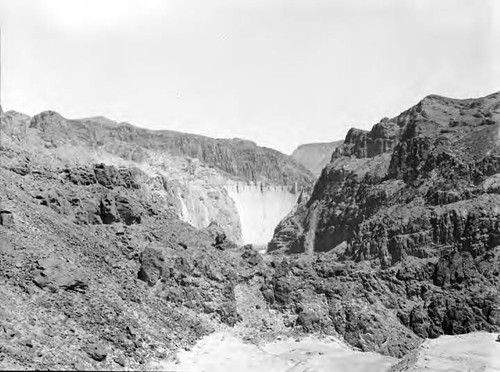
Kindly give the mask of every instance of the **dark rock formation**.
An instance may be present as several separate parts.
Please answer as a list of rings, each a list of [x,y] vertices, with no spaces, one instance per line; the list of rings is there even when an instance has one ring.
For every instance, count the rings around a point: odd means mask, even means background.
[[[103,186],[109,188],[120,186],[127,188],[139,189],[140,185],[137,181],[137,176],[141,175],[142,172],[136,168],[132,169],[124,168],[118,169],[113,166],[107,166],[104,164],[98,164],[94,166],[94,173],[96,181]]]
[[[499,104],[499,94],[476,100],[453,100],[435,96],[428,97],[413,108],[390,120],[385,120],[374,126],[370,132],[350,130],[343,145],[336,150],[330,163],[315,186],[311,198],[291,219],[299,225],[294,239],[280,236],[292,233],[283,228],[278,228],[270,250],[276,249],[282,240],[289,247],[296,246],[304,252],[310,243],[316,251],[328,251],[344,241],[348,242],[348,255],[358,260],[376,258],[385,264],[398,261],[404,253],[417,256],[427,255],[416,247],[434,245],[439,246],[460,243],[463,250],[479,249],[477,253],[484,252],[477,244],[490,247],[489,235],[496,232],[495,220],[498,213],[489,207],[496,203],[497,194],[484,189],[484,184],[491,183],[500,168],[498,137],[498,129],[496,108]],[[476,244],[471,240],[474,233],[470,229],[480,230],[487,229],[488,233]],[[313,243],[307,240],[307,231],[297,231],[313,224]],[[477,118],[479,112],[489,118],[488,124]],[[452,125],[458,116],[461,126]],[[285,221],[283,227],[290,225],[291,221]]]
[[[132,168],[73,164],[44,153],[35,156],[26,150],[9,148],[0,154],[0,187],[2,204],[17,218],[14,228],[0,227],[0,346],[2,363],[22,369],[116,369],[118,364],[133,369],[142,368],[152,358],[163,358],[181,347],[186,347],[213,330],[213,325],[223,323],[232,326],[242,319],[236,305],[234,288],[246,280],[266,271],[262,262],[250,257],[251,266],[242,257],[244,251],[226,239],[222,230],[214,223],[209,229],[199,230],[180,220],[167,203],[158,203],[144,185],[144,175]],[[22,174],[13,170],[24,164],[29,164],[30,172]]]
[[[100,206],[100,215],[101,219],[104,224],[110,224],[114,222],[118,222],[120,219],[117,208],[116,203],[114,198],[110,196],[107,196],[101,199]]]
[[[300,297],[309,291],[325,293],[330,311],[323,324],[330,324],[352,344],[396,355],[414,345],[415,337],[435,337],[439,335],[498,329],[497,314],[500,298],[499,264],[500,244],[500,198],[497,190],[500,167],[499,125],[500,119],[500,93],[478,99],[458,100],[435,96],[428,96],[415,106],[392,119],[384,119],[369,131],[353,129],[348,132],[344,144],[337,149],[316,184],[309,200],[302,202],[295,213],[280,223],[269,246],[269,252],[329,252],[328,284],[322,282],[323,263],[320,272],[314,263],[306,274],[292,270],[290,276],[275,277],[272,283],[277,301],[283,306],[293,309],[301,301]],[[402,325],[413,333],[407,340],[401,339]],[[301,322],[311,327],[310,317],[303,315]],[[358,295],[350,299],[352,288],[358,288]],[[305,275],[311,279],[309,284],[299,281]],[[344,287],[347,280],[351,288]]]
[[[93,359],[100,362],[107,358],[107,353],[105,349],[102,345],[96,344],[88,344],[84,349],[87,354]]]
[[[141,266],[138,274],[138,278],[144,281],[149,285],[152,286],[163,276],[165,268],[165,258],[161,250],[156,248],[148,247],[141,253]]]
[[[103,223],[106,224],[110,224],[116,222],[122,222],[128,225],[141,222],[141,214],[137,206],[126,197],[121,195],[117,195],[113,196],[109,194],[101,199],[100,203],[99,214]]]

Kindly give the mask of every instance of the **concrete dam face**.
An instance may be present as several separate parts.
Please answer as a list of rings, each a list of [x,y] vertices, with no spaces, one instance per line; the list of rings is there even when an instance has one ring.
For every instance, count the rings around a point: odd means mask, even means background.
[[[242,242],[245,244],[252,244],[260,246],[266,246],[271,239],[275,228],[278,224],[293,208],[296,204],[298,198],[298,194],[294,188],[286,186],[266,185],[255,183],[233,183],[226,186],[225,187],[229,195],[234,202],[240,219]]]

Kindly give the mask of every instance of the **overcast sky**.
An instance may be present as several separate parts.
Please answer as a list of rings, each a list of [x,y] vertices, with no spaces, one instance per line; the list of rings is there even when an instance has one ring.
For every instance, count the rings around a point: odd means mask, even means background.
[[[500,90],[500,12],[497,0],[196,0],[0,0],[0,21],[2,25],[2,91],[4,107],[32,115],[48,109],[56,110],[69,119],[100,115],[154,129],[168,129],[203,134],[214,137],[241,137],[288,153],[301,143],[343,139],[349,127],[369,128],[384,116],[395,116],[430,93],[462,98],[481,96]]]

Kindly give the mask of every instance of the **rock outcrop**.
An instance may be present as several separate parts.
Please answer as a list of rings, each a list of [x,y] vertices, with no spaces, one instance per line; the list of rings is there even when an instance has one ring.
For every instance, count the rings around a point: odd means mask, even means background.
[[[395,356],[418,341],[414,338],[436,337],[442,334],[458,334],[479,330],[498,330],[498,310],[500,303],[499,261],[500,257],[500,198],[497,187],[500,159],[499,125],[500,119],[500,92],[483,98],[462,100],[430,96],[393,119],[384,119],[369,131],[353,129],[348,132],[344,144],[337,149],[315,185],[311,197],[280,223],[268,248],[269,252],[303,253],[310,254],[321,252],[331,261],[325,274],[324,263],[319,267],[314,262],[301,268],[292,256],[286,270],[291,274],[274,277],[271,285],[280,306],[301,310],[302,297],[315,291],[326,295],[326,303],[320,306],[320,319],[308,317],[307,328],[316,322],[320,328],[330,324],[353,344],[385,352]],[[396,339],[390,334],[395,326],[400,329],[393,334],[403,335],[402,327],[411,331],[407,339]]]
[[[460,241],[462,250],[476,250],[475,255],[496,244],[486,242],[491,234],[496,235],[497,197],[493,186],[500,168],[498,126],[500,95],[496,94],[477,100],[455,100],[434,96],[427,97],[414,107],[391,120],[385,119],[369,132],[352,129],[348,133],[344,144],[335,151],[331,161],[316,184],[310,199],[290,219],[298,222],[297,237],[282,239],[288,247],[298,247],[297,251],[306,251],[309,243],[317,251],[328,251],[344,241],[349,245],[346,255],[356,260],[376,259],[386,266],[399,261],[402,255],[425,256],[417,247],[455,245]],[[471,241],[474,232],[469,229],[487,230],[488,238],[479,239],[480,248]],[[279,245],[282,231],[286,232],[286,228],[278,228],[270,251]],[[313,241],[306,241],[308,225],[314,226]],[[293,222],[285,221],[284,227]],[[432,256],[432,249],[427,253]]]
[[[15,223],[10,223],[6,212],[0,230],[0,364],[11,369],[71,369],[88,370],[145,369],[146,361],[169,358],[175,350],[188,346],[220,325],[232,326],[242,319],[237,310],[234,288],[249,278],[265,275],[264,264],[251,255],[248,249],[239,248],[227,238],[221,228],[213,224],[202,231],[180,220],[175,209],[168,204],[158,203],[157,194],[148,186],[149,176],[133,167],[112,167],[97,165],[76,165],[43,152],[35,155],[26,150],[14,149],[9,146],[0,152],[0,199],[9,216],[15,216]],[[15,172],[24,167],[28,172]]]
[[[68,120],[53,112],[46,112],[32,118],[10,111],[2,117],[4,147],[0,151],[0,298],[0,363],[12,369],[145,369],[146,361],[169,358],[179,348],[187,347],[216,327],[230,327],[243,320],[244,312],[238,309],[238,295],[250,286],[258,296],[260,285],[272,270],[252,246],[240,247],[233,241],[242,243],[242,218],[227,188],[231,185],[256,183],[259,191],[271,190],[272,195],[284,193],[291,202],[271,209],[276,222],[291,209],[296,196],[296,185],[310,185],[314,176],[284,154],[242,140],[220,140],[171,132],[153,132],[102,119]],[[259,298],[268,320],[272,316],[263,299]],[[256,207],[266,213],[267,196]],[[259,325],[266,333],[267,329],[258,316]]]

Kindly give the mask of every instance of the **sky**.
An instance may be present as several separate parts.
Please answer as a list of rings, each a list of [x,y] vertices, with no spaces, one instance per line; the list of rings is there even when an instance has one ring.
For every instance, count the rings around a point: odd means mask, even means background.
[[[382,118],[395,116],[429,94],[463,98],[483,96],[500,90],[500,1],[493,0],[135,0],[0,0],[0,22],[2,29],[2,107],[34,115],[50,108],[69,118],[80,118],[100,115],[152,129],[168,129],[217,137],[242,138],[289,153],[301,143],[333,141],[344,138],[348,128],[355,127],[368,129]]]

